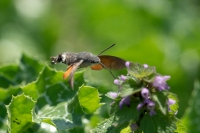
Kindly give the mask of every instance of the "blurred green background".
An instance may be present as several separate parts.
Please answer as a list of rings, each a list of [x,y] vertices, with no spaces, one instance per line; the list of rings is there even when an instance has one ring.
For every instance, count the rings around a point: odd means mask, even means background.
[[[138,62],[142,64],[147,64],[152,66],[156,66],[157,72],[162,74],[171,76],[171,80],[168,82],[171,88],[171,91],[177,94],[180,101],[180,108],[177,115],[179,118],[183,115],[192,91],[194,87],[194,80],[200,78],[200,28],[200,0],[108,0],[98,0],[94,1],[90,0],[81,1],[75,0],[61,0],[0,0],[0,64],[10,63],[19,60],[23,52],[48,63],[50,57],[66,51],[75,52],[86,51],[91,52],[96,55],[115,42],[116,46],[105,52],[105,54],[117,56],[129,61]],[[111,86],[111,90],[118,88],[113,85],[113,78],[106,70],[100,71],[91,71],[88,67],[85,71],[86,78],[91,84],[95,84]],[[54,66],[50,66],[63,71],[67,68],[62,64]],[[117,76],[125,71],[115,73]]]

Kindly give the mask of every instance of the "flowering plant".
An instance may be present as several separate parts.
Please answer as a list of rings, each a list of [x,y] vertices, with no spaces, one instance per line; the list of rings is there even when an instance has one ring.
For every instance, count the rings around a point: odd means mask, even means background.
[[[114,80],[114,84],[116,84],[119,88],[118,92],[110,92],[106,95],[114,101],[111,104],[111,117],[100,124],[93,132],[101,132],[98,130],[103,128],[107,132],[115,132],[122,131],[120,132],[155,133],[166,132],[170,133],[174,133],[175,131],[179,131],[184,132],[183,127],[180,122],[175,116],[178,111],[178,100],[175,94],[169,92],[170,87],[168,86],[167,82],[170,78],[170,76],[163,76],[157,73],[156,72],[155,67],[151,67],[146,64],[142,65],[137,63],[130,62],[126,62],[125,66],[126,65],[128,72],[127,76],[122,75],[117,79]],[[105,126],[107,123],[107,127]]]

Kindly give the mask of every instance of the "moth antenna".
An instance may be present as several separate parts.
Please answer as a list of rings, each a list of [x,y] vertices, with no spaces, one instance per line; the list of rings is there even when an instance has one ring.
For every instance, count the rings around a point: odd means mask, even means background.
[[[114,46],[116,44],[113,44],[98,54],[98,57],[100,55],[107,50]]]
[[[116,78],[113,74],[103,63],[99,62],[102,66],[108,70],[114,78],[115,80]]]

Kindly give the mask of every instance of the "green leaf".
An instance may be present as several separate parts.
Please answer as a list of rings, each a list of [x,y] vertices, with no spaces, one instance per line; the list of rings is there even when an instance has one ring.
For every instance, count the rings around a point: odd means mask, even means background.
[[[15,64],[8,64],[10,65],[5,65],[0,67],[0,87],[6,88],[12,85],[14,85],[19,84],[17,83],[15,78],[17,74],[19,71],[19,66]]]
[[[135,79],[131,77],[129,77],[125,80],[127,81],[122,82],[124,83],[122,84],[120,90],[119,88],[120,95],[121,97],[125,97],[136,93],[140,91],[141,91],[141,90],[140,86],[136,83]]]
[[[123,87],[123,88],[120,92],[120,96],[123,97],[129,96],[133,94],[134,93],[134,89],[133,88],[129,88]]]
[[[130,125],[128,125],[128,126],[120,131],[120,133],[141,133],[143,132],[139,130],[137,130],[133,132],[130,127]]]
[[[10,85],[14,85],[15,83],[8,79],[0,75],[0,87],[4,88],[8,88]]]
[[[82,107],[80,105],[79,100],[77,94],[69,101],[68,106],[68,112],[78,114],[84,114],[83,110],[82,112]]]
[[[53,105],[62,101],[66,101],[68,99],[72,98],[75,94],[78,88],[79,87],[84,83],[83,74],[83,72],[76,72],[75,74],[74,81],[75,79],[74,85],[75,83],[75,90],[72,90],[69,85],[68,82],[68,80],[63,80],[63,72],[59,71],[59,72],[52,69],[46,66],[45,66],[36,81],[29,84],[23,87],[22,90],[23,90],[25,94],[30,96],[35,100],[42,97],[39,96],[43,95],[41,96],[51,105]],[[58,100],[60,101],[57,101]]]
[[[7,119],[7,114],[5,105],[4,104],[0,102],[0,131],[3,132],[3,129],[6,133],[7,131],[7,120],[6,117]]]
[[[131,101],[130,104],[131,102],[130,106],[126,106],[125,104],[122,108],[123,109],[119,109],[118,107],[118,109],[115,113],[113,123],[111,128],[110,126],[110,131],[114,133],[120,131],[125,128],[129,125],[131,121],[136,121],[138,120],[140,115],[140,111],[137,110],[137,105],[140,103],[137,101]]]
[[[199,105],[200,97],[200,83],[199,81],[195,81],[194,84],[194,89],[191,94],[192,94],[188,103],[189,103],[189,105],[185,112],[185,113],[182,119],[183,124],[187,127],[187,133],[195,133],[199,132],[199,128],[200,116],[200,112],[199,114],[200,110],[199,111],[200,107],[200,103]]]
[[[177,133],[188,133],[187,129],[186,128],[181,121],[177,118],[176,119],[176,125],[177,129],[174,131]]]
[[[89,125],[94,128],[94,127],[98,126],[96,125],[102,121],[102,117],[98,114],[94,114],[96,115],[92,115],[90,119]]]
[[[50,124],[54,126],[59,130],[63,130],[72,128],[77,127],[82,125],[81,118],[84,114],[81,110],[77,96],[76,95],[73,99],[67,102],[64,102],[59,104],[55,106],[51,106],[47,105],[45,106],[40,110],[39,111],[37,115],[35,112],[33,119],[33,121],[39,123],[44,122]]]
[[[154,82],[156,76],[162,76],[158,73],[153,73],[147,77],[143,77],[145,78],[143,80],[148,83],[150,84]]]
[[[78,96],[79,102],[84,112],[90,114],[88,113],[92,113],[98,109],[102,104],[100,104],[100,99],[99,94],[97,89],[89,86],[81,86],[78,92]]]
[[[128,126],[120,131],[120,133],[131,133],[132,132],[129,124]]]
[[[0,67],[0,76],[2,75],[4,78],[12,83],[8,85],[17,85],[23,83],[23,84],[32,82],[32,81],[36,80],[37,77],[39,73],[42,69],[43,68],[43,64],[40,63],[36,60],[31,58],[24,54],[25,55],[22,55],[21,59],[19,63],[20,64],[15,64],[7,65]],[[5,86],[0,86],[3,87]]]
[[[179,98],[178,100],[177,95],[169,92],[168,98],[172,99],[176,101],[175,104],[171,105],[170,106],[170,110],[172,110],[168,113],[171,114],[173,116],[178,112],[179,104],[178,106]]]
[[[142,84],[141,80],[139,80],[136,78],[132,76],[127,76],[127,78],[123,83],[123,84],[127,84],[126,83],[130,85],[130,87],[135,88],[141,86],[141,82]]]
[[[151,75],[152,74],[156,72],[155,67],[150,67],[150,66],[147,68],[146,68],[142,65],[138,63],[134,63],[132,62],[131,61],[130,66],[128,70],[128,73],[133,76],[140,79]]]
[[[2,88],[0,88],[0,101],[4,101],[5,100],[13,95],[17,95],[21,90],[21,88],[19,87],[10,87],[6,89]]]
[[[99,124],[98,125],[97,127],[92,130],[92,133],[106,133],[110,130],[109,129],[112,125],[114,118],[114,116],[109,117],[111,118],[106,119]]]
[[[146,113],[143,117],[140,123],[140,129],[145,133],[174,133],[174,132],[176,129],[176,120],[175,118],[170,116],[171,115],[165,115],[158,111],[156,111],[156,115],[150,116],[150,115]]]
[[[115,115],[114,114],[119,108],[119,104],[122,99],[121,97],[117,97],[110,105],[111,106],[110,113],[111,115]]]
[[[25,94],[30,96],[35,100],[43,93],[44,93],[49,86],[60,82],[63,81],[62,76],[62,72],[57,72],[56,74],[56,71],[51,70],[49,67],[45,66],[41,72],[39,76],[36,81],[33,82],[23,87],[22,90],[23,90]]]
[[[121,97],[125,97],[139,92],[143,89],[140,87],[133,86],[135,87],[133,87],[130,83],[130,81],[128,80],[133,80],[131,79],[127,80],[129,81],[125,81],[122,85],[122,88],[120,90],[120,95]]]
[[[109,128],[107,127],[105,131],[106,133],[106,131],[110,133],[114,133],[118,132],[122,130],[128,126],[129,126],[130,122],[132,121],[136,121],[138,120],[140,115],[140,111],[137,110],[137,106],[139,102],[140,101],[134,100],[133,99],[130,103],[132,104],[129,106],[124,105],[122,109],[119,109],[119,103],[120,101],[118,100],[116,101],[115,101],[114,105],[112,105],[111,111],[112,117],[114,117],[115,118],[110,118],[108,119],[113,121],[111,122],[113,123],[109,122],[110,126]],[[104,128],[103,122],[102,124],[101,124],[96,128],[94,129],[97,130],[97,128]]]
[[[16,83],[21,83],[22,81],[26,83],[29,83],[35,80],[42,69],[44,65],[39,62],[38,61],[38,60],[32,58],[24,54],[23,54],[21,58],[19,66],[19,70],[16,75],[15,80],[18,82]]]
[[[18,87],[11,87],[6,89],[4,88],[0,88],[0,132],[4,132],[3,131],[4,128],[6,132],[7,130],[7,114],[5,104],[9,104],[12,98],[12,95],[17,95],[20,91],[21,93],[21,89]]]
[[[8,64],[10,65],[5,65],[0,67],[0,75],[1,75],[6,78],[12,81],[14,81],[14,78],[19,70],[19,66],[16,64]]]
[[[12,100],[10,104],[6,106],[8,115],[8,131],[13,133],[17,133],[22,132],[31,125],[32,125],[32,113],[34,108],[35,102],[29,97],[23,94],[17,96],[12,98]]]
[[[161,91],[157,91],[153,93],[152,92],[152,96],[153,102],[154,100],[157,104],[161,112],[165,115],[166,115],[168,108],[167,109],[167,104],[168,96],[167,98],[168,92],[164,91],[160,92]]]

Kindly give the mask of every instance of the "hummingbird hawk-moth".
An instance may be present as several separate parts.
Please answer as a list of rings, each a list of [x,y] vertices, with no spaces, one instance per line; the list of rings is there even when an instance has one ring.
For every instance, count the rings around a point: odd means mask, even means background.
[[[79,68],[84,68],[89,66],[94,70],[100,70],[104,68],[108,70],[112,75],[114,78],[114,76],[110,70],[119,70],[125,68],[125,63],[126,61],[118,57],[107,55],[100,55],[104,52],[115,45],[116,44],[114,44],[109,47],[101,52],[98,56],[91,54],[93,53],[87,52],[81,52],[75,53],[69,52],[65,52],[54,57],[51,57],[51,62],[52,64],[63,63],[68,65],[66,72],[64,72],[63,77],[65,80],[69,75],[69,83],[72,89],[73,89],[74,79],[74,75],[75,71]]]

